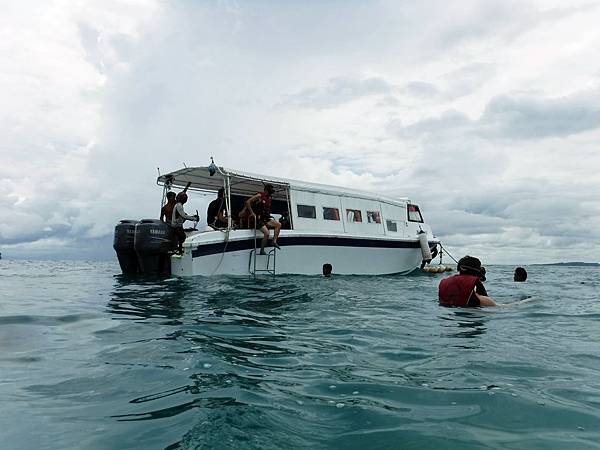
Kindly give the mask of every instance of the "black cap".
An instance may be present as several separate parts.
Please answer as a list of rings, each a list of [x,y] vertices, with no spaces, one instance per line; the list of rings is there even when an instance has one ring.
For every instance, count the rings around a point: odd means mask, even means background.
[[[458,261],[457,270],[461,273],[472,275],[479,276],[482,281],[486,280],[485,276],[486,272],[485,268],[481,266],[481,261],[477,258],[467,255]]]

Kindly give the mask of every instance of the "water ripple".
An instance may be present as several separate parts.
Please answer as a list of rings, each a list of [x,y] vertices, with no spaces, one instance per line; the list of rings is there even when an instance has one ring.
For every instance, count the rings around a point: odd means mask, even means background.
[[[0,279],[6,283],[0,315],[0,341],[3,367],[0,390],[5,406],[0,421],[6,432],[4,448],[35,448],[42,435],[47,448],[161,448],[170,449],[223,448],[597,448],[600,441],[600,333],[594,324],[600,316],[597,271],[529,267],[530,281],[517,287],[511,280],[513,267],[491,266],[487,290],[507,307],[490,310],[445,309],[437,306],[438,275],[367,277],[237,277],[148,279],[117,276],[117,266],[106,263],[47,263],[3,264]],[[45,282],[40,290],[38,274]]]

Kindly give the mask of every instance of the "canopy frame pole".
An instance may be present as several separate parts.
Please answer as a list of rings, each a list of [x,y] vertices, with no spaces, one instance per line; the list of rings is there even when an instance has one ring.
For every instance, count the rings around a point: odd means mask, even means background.
[[[225,190],[226,190],[225,194],[227,217],[227,229],[229,232],[232,228],[232,217],[231,202],[230,198],[231,194],[231,190],[230,175],[228,174],[224,177],[225,185]]]
[[[286,193],[286,199],[288,207],[288,219],[290,223],[290,229],[293,229],[292,212],[291,205],[290,192],[290,188],[288,184],[285,191]]]
[[[231,194],[231,179],[230,181],[231,175],[228,173],[223,171],[222,168],[215,164],[217,171],[223,176],[224,182],[225,194],[227,217],[227,232],[231,231],[232,227],[232,216],[230,196]]]
[[[166,193],[170,190],[171,186],[171,184],[168,180],[164,183],[163,184],[163,188],[160,206],[161,216],[162,214],[162,208],[166,201]],[[165,218],[168,224],[169,222],[170,224],[171,218]]]

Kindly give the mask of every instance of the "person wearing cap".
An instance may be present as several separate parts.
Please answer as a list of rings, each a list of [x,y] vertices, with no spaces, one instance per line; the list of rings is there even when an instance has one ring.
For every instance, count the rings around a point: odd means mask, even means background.
[[[264,191],[256,194],[246,200],[245,204],[245,208],[255,225],[255,228],[261,230],[263,234],[263,238],[261,242],[261,247],[260,254],[262,255],[266,254],[264,248],[268,240],[269,234],[268,226],[274,229],[273,246],[280,250],[280,247],[277,242],[281,228],[281,223],[275,220],[270,216],[272,197],[274,190],[273,184],[265,184]]]
[[[176,196],[175,192],[169,191],[166,195],[167,203],[161,208],[160,219],[161,221],[170,223],[172,217],[172,213],[174,208],[176,204]]]
[[[496,306],[496,304],[488,295],[482,282],[486,280],[486,268],[481,266],[481,261],[477,258],[467,255],[459,260],[457,266],[458,274],[446,278],[441,281],[439,287],[439,304],[443,306],[471,307],[488,306]]]
[[[183,206],[187,201],[188,197],[185,192],[180,192],[176,197],[176,204],[172,213],[171,225],[174,229],[175,236],[177,240],[178,248],[177,252],[181,254],[183,251],[182,245],[186,238],[185,232],[183,226],[186,220],[192,220],[198,222],[199,220],[198,215],[188,215],[184,210]]]

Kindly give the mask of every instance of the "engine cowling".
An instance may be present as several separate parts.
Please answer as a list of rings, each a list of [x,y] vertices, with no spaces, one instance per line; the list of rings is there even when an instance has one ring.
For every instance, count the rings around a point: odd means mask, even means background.
[[[139,273],[138,258],[134,248],[135,227],[138,221],[125,219],[120,221],[115,227],[113,245],[123,274],[135,274]]]
[[[170,252],[176,249],[176,245],[174,237],[174,231],[172,227],[166,223],[155,219],[144,219],[136,224],[134,238],[134,248],[137,255],[141,273],[152,275],[170,274]]]

